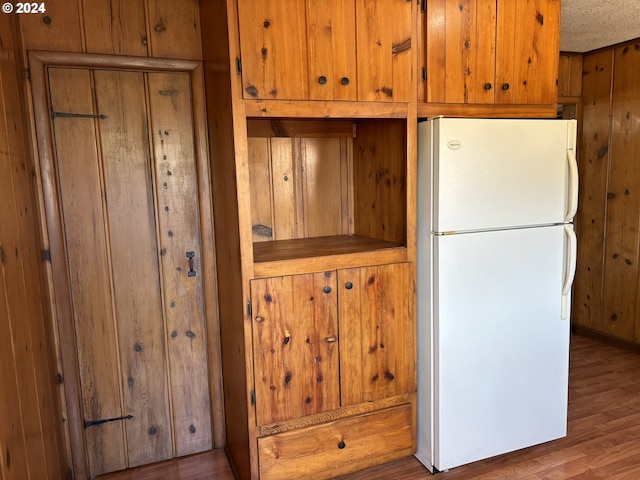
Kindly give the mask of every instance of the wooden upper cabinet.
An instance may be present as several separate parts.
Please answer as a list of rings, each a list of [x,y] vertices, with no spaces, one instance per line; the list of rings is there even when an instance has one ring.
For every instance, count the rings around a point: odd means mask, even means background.
[[[444,103],[494,104],[554,104],[558,93],[556,83],[558,67],[560,6],[558,0],[437,0],[428,2],[424,21],[425,33],[425,59],[426,77],[424,97],[427,102]]]
[[[410,101],[412,78],[411,57],[411,3],[404,0],[381,0],[374,2],[362,0],[291,0],[286,2],[238,0],[238,7],[243,91],[244,99],[399,101]]]

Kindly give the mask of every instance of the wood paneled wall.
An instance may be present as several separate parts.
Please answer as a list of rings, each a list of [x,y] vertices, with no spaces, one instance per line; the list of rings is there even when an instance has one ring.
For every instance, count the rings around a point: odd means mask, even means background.
[[[53,328],[50,318],[43,253],[41,245],[33,179],[35,166],[32,158],[27,123],[27,104],[23,88],[24,74],[20,64],[21,60],[17,17],[3,14],[0,18],[0,141],[0,448],[0,479],[5,480],[59,480],[67,477],[68,468],[62,432],[62,417],[59,401],[57,370],[53,353]]]
[[[198,0],[46,0],[46,14],[22,15],[20,19],[23,45],[25,49],[158,57],[197,60],[202,59]]]
[[[578,265],[574,290],[573,314],[574,324],[634,343],[640,343],[640,280],[638,267],[640,262],[640,161],[640,78],[636,73],[640,67],[640,39],[584,55],[583,76],[583,123],[579,154],[580,184],[580,203],[576,223],[578,234]]]

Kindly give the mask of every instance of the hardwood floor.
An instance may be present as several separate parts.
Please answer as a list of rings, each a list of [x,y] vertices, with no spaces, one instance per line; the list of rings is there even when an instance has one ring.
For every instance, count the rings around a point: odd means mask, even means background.
[[[640,354],[622,349],[584,336],[574,335],[571,341],[568,437],[453,469],[436,475],[437,480],[502,479],[551,480],[640,480]],[[222,451],[214,451],[178,460],[99,477],[100,480],[231,480],[233,476]],[[401,460],[343,477],[339,480],[388,480],[392,479],[415,480],[432,478],[431,474],[412,456]]]

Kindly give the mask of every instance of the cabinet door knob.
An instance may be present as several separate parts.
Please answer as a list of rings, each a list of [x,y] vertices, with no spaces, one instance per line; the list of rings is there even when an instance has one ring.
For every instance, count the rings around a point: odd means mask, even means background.
[[[348,77],[342,77],[341,80],[341,85],[345,86],[349,85],[350,81]]]
[[[484,85],[484,89],[486,90],[490,90],[492,88],[492,84],[490,83],[485,83]]]
[[[341,440],[338,444],[338,448],[340,449],[344,449],[346,446],[345,442]]]
[[[503,83],[502,88],[502,90],[508,90],[510,87],[509,83]]]
[[[318,79],[318,83],[322,85],[326,84],[327,83],[327,79],[326,76],[320,76]]]
[[[352,290],[353,286],[352,282],[346,282],[345,287],[345,288],[350,290],[351,288]]]
[[[259,323],[264,322],[264,320],[265,320],[263,316],[256,316],[255,319],[255,321]]]
[[[323,340],[327,343],[335,343],[337,341],[337,337],[333,336],[329,336],[331,337],[327,337]]]
[[[328,294],[329,293],[330,293],[332,289],[331,288],[330,286],[326,286],[323,288],[323,292]]]

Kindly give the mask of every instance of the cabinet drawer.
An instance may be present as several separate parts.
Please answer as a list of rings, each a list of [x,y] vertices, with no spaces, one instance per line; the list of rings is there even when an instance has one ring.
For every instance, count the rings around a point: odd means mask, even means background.
[[[330,478],[379,464],[385,463],[414,453],[414,436],[412,404],[408,403],[373,413],[258,439],[258,447],[261,479],[297,479],[312,478],[316,480]]]

